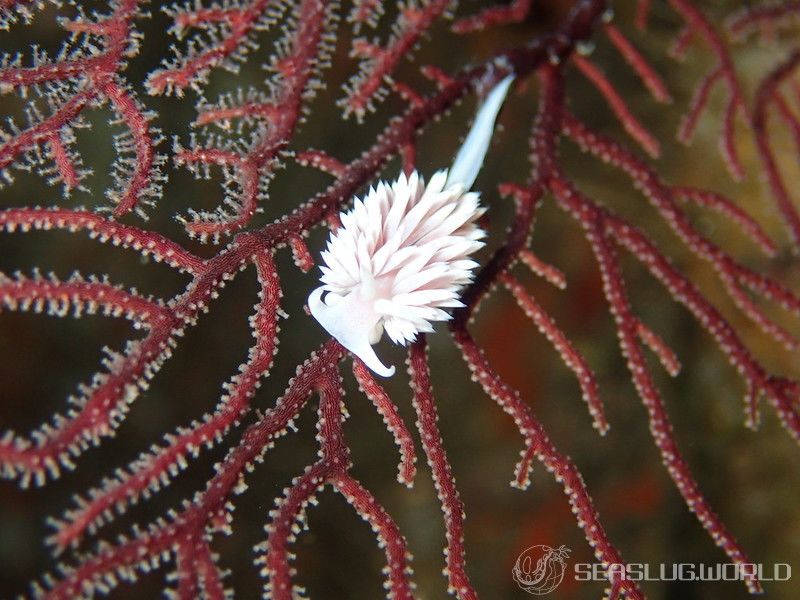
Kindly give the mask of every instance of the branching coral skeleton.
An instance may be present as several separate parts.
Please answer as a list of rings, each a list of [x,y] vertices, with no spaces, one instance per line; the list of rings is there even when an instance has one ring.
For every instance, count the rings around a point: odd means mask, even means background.
[[[404,80],[400,68],[411,50],[458,7],[451,1],[402,2],[386,40],[352,39],[353,76],[340,101],[345,113],[361,119],[393,90],[408,106],[387,120],[368,148],[349,161],[314,148],[289,151],[335,54],[339,28],[380,28],[388,18],[381,2],[359,0],[349,9],[327,0],[196,2],[167,10],[180,46],[138,89],[129,79],[127,62],[143,50],[137,24],[146,4],[137,0],[112,0],[106,10],[58,21],[70,39],[55,57],[35,49],[32,61],[13,54],[0,61],[0,92],[18,94],[32,105],[27,125],[10,124],[0,135],[0,171],[10,185],[15,169],[36,170],[66,193],[80,193],[88,175],[73,132],[89,124],[84,114],[106,105],[126,131],[115,140],[116,165],[105,213],[65,205],[6,207],[0,212],[0,226],[7,234],[60,230],[124,248],[170,266],[190,279],[181,293],[159,299],[93,275],[0,275],[0,306],[5,311],[45,312],[56,317],[99,313],[128,318],[142,334],[119,352],[110,351],[102,369],[69,399],[69,408],[25,435],[8,430],[0,439],[0,474],[25,486],[42,485],[81,465],[83,452],[112,436],[191,326],[213,308],[226,283],[252,270],[261,291],[248,323],[253,339],[239,370],[229,378],[215,409],[170,432],[131,463],[80,494],[54,525],[50,544],[63,561],[31,585],[31,595],[55,600],[94,597],[155,568],[165,568],[164,588],[176,599],[232,597],[216,547],[220,534],[232,534],[235,497],[245,492],[252,471],[316,396],[318,457],[290,481],[264,520],[267,532],[255,551],[268,599],[287,600],[302,593],[303,573],[294,573],[291,545],[319,490],[328,487],[339,493],[372,528],[384,555],[387,596],[398,600],[415,596],[408,544],[389,512],[351,472],[354,460],[343,432],[346,408],[340,363],[352,352],[354,379],[379,413],[399,450],[397,480],[410,487],[418,475],[415,439],[420,439],[444,518],[446,588],[460,600],[477,599],[465,555],[465,512],[439,426],[425,334],[433,321],[449,320],[449,332],[478,385],[516,424],[523,446],[511,485],[524,489],[537,462],[557,480],[596,559],[604,565],[625,563],[608,534],[578,468],[552,440],[526,400],[501,377],[470,330],[471,317],[494,288],[506,289],[575,375],[594,426],[601,435],[610,428],[593,368],[513,269],[521,264],[563,290],[568,277],[529,249],[537,211],[550,200],[575,222],[594,256],[621,351],[647,415],[652,439],[677,490],[720,550],[736,565],[753,562],[705,498],[682,455],[646,352],[651,350],[670,376],[680,373],[681,359],[633,307],[620,253],[628,253],[658,282],[666,297],[684,305],[743,379],[746,425],[757,428],[763,400],[770,404],[790,436],[800,441],[800,380],[770,371],[751,351],[743,334],[646,232],[582,189],[558,151],[563,139],[625,175],[686,248],[709,265],[736,307],[778,348],[797,352],[797,338],[762,305],[769,302],[800,320],[800,296],[785,282],[752,269],[700,231],[685,208],[691,204],[730,220],[769,257],[783,248],[733,199],[713,190],[668,182],[630,146],[593,130],[568,108],[567,72],[575,67],[597,91],[627,135],[653,158],[664,150],[587,48],[604,36],[658,103],[673,100],[666,82],[627,34],[631,24],[614,17],[606,0],[576,0],[560,26],[508,48],[501,45],[482,63],[464,55],[461,69],[450,73],[430,64],[421,70],[435,88],[427,93]],[[746,175],[737,137],[751,136],[775,206],[796,250],[800,244],[798,203],[775,149],[771,118],[779,117],[800,140],[797,106],[798,51],[777,62],[761,81],[751,107],[731,53],[732,44],[757,31],[779,31],[800,14],[798,2],[775,2],[745,8],[721,27],[707,15],[700,0],[669,0],[668,5],[683,25],[672,52],[679,58],[694,44],[713,56],[714,65],[698,84],[677,137],[689,144],[717,84],[727,95],[719,139],[721,153],[734,179]],[[141,91],[154,95],[207,91],[206,82],[219,67],[235,71],[253,55],[260,32],[280,21],[283,34],[267,63],[273,75],[261,88],[243,89],[198,103],[197,134],[171,148],[173,166],[204,177],[213,170],[223,171],[225,198],[215,213],[192,212],[183,220],[189,237],[220,244],[205,257],[133,220],[155,202],[164,204],[165,157]],[[539,105],[531,124],[529,177],[523,182],[501,182],[497,189],[514,203],[514,221],[480,269],[470,256],[481,246],[478,194],[471,190],[512,78]],[[307,357],[277,399],[261,386],[277,354],[283,285],[275,257],[289,247],[300,270],[309,272],[317,254],[304,241],[311,229],[328,226],[332,231],[320,287],[309,296],[310,311],[332,336]],[[419,135],[465,97],[491,90],[452,167],[425,180],[413,170]],[[211,478],[179,507],[111,542],[102,537],[136,503],[150,499],[172,482],[194,457],[216,445],[228,445]],[[270,196],[269,183],[286,160],[320,169],[333,178],[328,187],[266,226],[253,219]],[[417,422],[409,428],[396,402],[371,374],[390,375],[371,347],[385,331],[394,342],[408,345],[408,381]],[[525,22],[533,3],[516,1],[456,19],[453,36]],[[0,26],[13,27],[40,17],[45,2],[0,1]],[[614,570],[605,597],[644,598],[639,584]],[[407,173],[392,184],[376,183],[384,166],[400,155]],[[646,30],[652,2],[637,1],[635,25]],[[751,593],[763,589],[752,573],[745,580]]]

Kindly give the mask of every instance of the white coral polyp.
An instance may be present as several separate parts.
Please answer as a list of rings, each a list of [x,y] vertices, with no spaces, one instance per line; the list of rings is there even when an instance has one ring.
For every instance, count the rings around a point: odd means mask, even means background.
[[[332,236],[322,256],[324,261],[322,283],[309,297],[309,306],[314,317],[347,348],[356,354],[375,372],[388,377],[395,371],[383,365],[372,349],[384,331],[393,342],[404,345],[415,339],[417,332],[433,332],[432,322],[448,320],[451,315],[444,309],[462,306],[458,298],[460,289],[471,280],[472,271],[478,264],[468,257],[483,246],[484,231],[475,224],[485,209],[479,206],[479,193],[466,191],[461,183],[447,185],[447,171],[443,170],[434,174],[427,186],[421,176],[414,172],[408,177],[401,175],[392,185],[381,182],[362,200],[356,199],[352,209],[341,215],[342,226]]]
[[[478,112],[476,119],[451,168],[436,172],[427,184],[415,171],[408,177],[402,174],[393,184],[381,182],[361,200],[356,198],[352,209],[340,215],[342,226],[332,235],[322,256],[324,262],[322,284],[309,295],[310,312],[328,332],[376,373],[388,377],[394,373],[394,367],[385,367],[371,346],[379,341],[384,331],[398,345],[413,341],[418,333],[433,331],[432,322],[451,319],[446,309],[462,306],[458,293],[470,280],[477,263],[468,257],[483,246],[484,233],[476,223],[485,210],[480,206],[478,193],[470,191],[487,151],[497,114],[513,78],[508,76],[492,89]]]

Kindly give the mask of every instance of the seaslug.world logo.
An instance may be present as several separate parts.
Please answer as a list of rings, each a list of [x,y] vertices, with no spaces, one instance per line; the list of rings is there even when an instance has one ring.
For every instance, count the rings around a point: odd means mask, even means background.
[[[530,594],[540,596],[554,591],[563,580],[566,568],[566,560],[571,550],[563,545],[556,549],[545,545],[534,545],[524,550],[519,556],[512,571],[513,578],[520,588]]]
[[[758,563],[729,563],[707,564],[685,563],[662,563],[655,565],[640,563],[575,563],[571,569],[574,582],[622,582],[626,581],[645,582],[732,582],[756,579],[761,582],[786,582],[792,580],[792,566],[787,563],[776,563],[769,565]],[[512,578],[522,590],[531,595],[542,596],[554,591],[562,582],[567,571],[566,561],[571,551],[566,545],[555,548],[545,545],[535,545],[525,549],[518,557],[512,571]]]

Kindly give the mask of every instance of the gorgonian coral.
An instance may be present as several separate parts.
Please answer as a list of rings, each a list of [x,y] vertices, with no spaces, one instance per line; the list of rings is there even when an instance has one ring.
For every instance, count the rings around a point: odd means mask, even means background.
[[[747,6],[720,22],[717,3],[683,0],[623,2],[615,16],[606,0],[548,4],[517,0],[472,11],[449,0],[403,1],[396,7],[365,0],[346,6],[328,0],[195,2],[166,8],[134,0],[97,3],[5,0],[0,8],[10,50],[0,62],[0,88],[10,116],[0,135],[0,167],[6,187],[0,225],[7,233],[27,233],[32,245],[3,257],[24,262],[58,253],[59,270],[90,256],[114,275],[0,274],[0,299],[4,312],[35,311],[58,317],[98,314],[129,319],[135,330],[119,351],[106,348],[102,368],[45,422],[22,434],[31,403],[9,399],[8,431],[0,439],[0,471],[21,484],[78,492],[65,509],[59,492],[47,497],[51,547],[58,561],[31,583],[31,594],[58,600],[93,596],[159,568],[158,586],[178,598],[226,598],[246,566],[220,556],[223,534],[253,531],[234,522],[233,509],[255,495],[266,534],[255,547],[265,597],[283,600],[301,594],[305,574],[294,572],[292,547],[319,492],[327,487],[341,495],[372,528],[385,557],[385,588],[392,599],[415,596],[409,548],[395,510],[357,474],[357,437],[345,438],[344,420],[357,405],[346,387],[357,385],[375,407],[400,451],[397,479],[410,487],[417,480],[416,447],[421,444],[442,512],[447,589],[462,600],[478,597],[465,561],[465,509],[442,434],[425,334],[433,321],[449,319],[450,336],[476,382],[511,419],[524,445],[512,484],[525,489],[537,461],[559,484],[598,563],[623,564],[577,466],[552,440],[530,403],[507,381],[474,331],[472,317],[496,287],[506,289],[575,375],[598,433],[610,428],[592,362],[563,329],[526,278],[524,267],[563,290],[570,276],[533,251],[551,203],[570,221],[552,234],[565,256],[583,244],[615,331],[599,340],[616,344],[645,410],[655,447],[679,494],[729,562],[742,566],[752,560],[708,503],[676,440],[650,350],[671,376],[681,371],[678,355],[638,303],[629,265],[656,280],[664,307],[672,300],[684,306],[744,381],[746,423],[755,429],[765,402],[792,437],[800,438],[800,392],[795,359],[779,364],[781,346],[795,353],[800,300],[788,273],[796,261],[783,249],[800,245],[800,224],[784,139],[800,145],[796,74],[800,55],[782,35],[800,11],[796,1]],[[660,138],[659,115],[679,113],[680,96],[648,56],[661,38],[647,41],[635,30],[674,31],[673,58],[697,48],[706,61],[677,133],[687,145],[698,134],[722,91],[719,148],[733,182],[758,170],[789,241],[784,243],[737,199],[709,158],[700,188],[686,172],[677,185],[661,155],[676,152]],[[465,99],[481,101],[513,77],[516,89],[508,101],[512,121],[489,156],[499,157],[480,185],[486,215],[472,190],[474,158],[423,183],[423,152],[436,145],[437,169],[447,164],[466,123],[459,121],[444,152],[425,130]],[[196,400],[210,388],[205,373],[226,364],[227,325],[205,362],[191,337],[199,321],[246,311],[252,337],[245,358],[209,410]],[[314,403],[317,455],[292,475],[287,461],[281,490],[261,488],[253,471],[278,453],[277,439],[315,425],[303,417]],[[408,377],[394,376],[410,390],[410,406],[392,401],[396,389],[379,384],[367,367],[386,374],[370,346],[383,330],[407,347]],[[311,295],[310,309],[333,335],[314,349],[299,323],[314,324],[302,305],[315,283],[282,263],[287,248],[302,274],[314,269],[318,248],[306,240],[331,228],[323,287]],[[123,269],[110,245],[166,265],[181,276],[143,292],[114,283],[117,277],[134,278],[138,264]],[[136,457],[90,452],[159,425],[168,405],[191,416]],[[632,88],[618,83],[611,51],[661,107],[647,118],[637,116]],[[773,41],[760,81],[733,58],[737,47],[748,57],[758,34]],[[602,192],[572,168],[575,148],[609,167]],[[221,311],[233,280],[257,286],[256,305]],[[150,384],[169,360],[188,370],[165,398]],[[614,570],[608,578],[607,597],[643,598],[642,587]],[[703,209],[740,231],[722,243],[698,223]],[[633,144],[608,136],[582,103],[590,95],[591,111],[601,110]],[[641,191],[644,202],[627,214],[614,203],[622,188]],[[90,236],[104,252],[64,250],[79,233]],[[746,239],[773,261],[755,268],[743,257]],[[46,379],[60,361],[43,354],[32,379]],[[331,107],[347,120],[334,143],[321,132],[332,128]],[[165,59],[158,35],[166,28],[177,40]],[[716,285],[699,283],[698,264],[710,265]],[[57,202],[35,185],[59,186],[66,198]],[[302,346],[304,359],[281,366],[280,357]],[[656,219],[671,236],[668,248],[650,226]],[[750,592],[761,591],[761,581],[752,572],[743,577]],[[397,173],[396,156],[404,173],[393,186],[376,183]],[[488,231],[486,253],[474,255],[482,230]],[[770,358],[753,349],[758,328]],[[97,461],[100,481],[81,475]],[[513,209],[506,231],[490,225],[505,216]],[[207,459],[208,472],[181,478]],[[163,215],[177,215],[188,240]],[[207,185],[209,178],[222,186],[222,201]],[[34,229],[59,241],[40,245]],[[392,289],[380,288],[391,263]],[[529,147],[512,145],[522,128]],[[262,383],[285,379],[284,391]],[[3,340],[27,340],[8,329]],[[279,339],[287,348],[273,365]],[[345,338],[358,329],[357,348]],[[350,302],[363,291],[370,303]],[[648,24],[654,10],[665,23]],[[64,33],[60,49],[49,39]],[[175,135],[169,148],[161,131]],[[191,127],[179,127],[190,111]]]

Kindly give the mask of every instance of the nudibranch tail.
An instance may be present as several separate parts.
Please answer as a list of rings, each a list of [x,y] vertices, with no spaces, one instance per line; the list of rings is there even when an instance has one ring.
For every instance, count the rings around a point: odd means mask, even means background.
[[[514,79],[514,75],[509,75],[496,85],[487,96],[479,111],[467,137],[458,152],[452,166],[449,171],[445,188],[460,183],[465,191],[470,190],[482,166],[492,135],[496,118],[507,94],[509,88]]]
[[[325,289],[321,287],[314,290],[310,295],[308,301],[310,311],[317,321],[348,350],[358,357],[374,372],[383,377],[391,377],[395,371],[394,366],[388,367],[383,364],[374,351],[371,344],[379,341],[373,335],[381,317],[373,311],[360,299],[357,291],[352,292],[331,306],[321,299]]]

